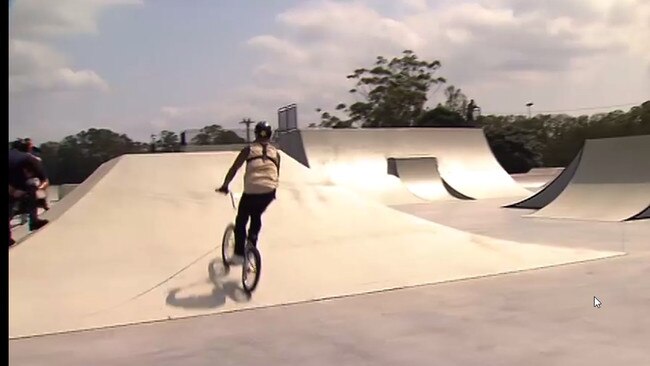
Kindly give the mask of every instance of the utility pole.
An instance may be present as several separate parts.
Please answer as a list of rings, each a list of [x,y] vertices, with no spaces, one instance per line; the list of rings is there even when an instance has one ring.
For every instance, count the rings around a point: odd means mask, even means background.
[[[155,153],[156,151],[156,137],[158,137],[154,134],[151,134],[151,138],[150,151],[151,153]]]
[[[250,118],[245,118],[239,123],[241,124],[245,124],[246,126],[246,128],[247,142],[250,143],[250,125],[254,123]]]
[[[530,120],[532,116],[531,115],[531,107],[535,104],[532,102],[530,102],[526,104],[528,111],[528,117]]]

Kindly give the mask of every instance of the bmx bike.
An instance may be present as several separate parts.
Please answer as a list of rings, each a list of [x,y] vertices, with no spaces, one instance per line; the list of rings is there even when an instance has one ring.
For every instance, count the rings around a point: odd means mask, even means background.
[[[259,251],[253,243],[246,237],[244,252],[244,260],[242,266],[242,287],[249,296],[255,290],[259,281],[261,273],[261,256]],[[234,265],[233,261],[235,242],[235,224],[231,222],[226,228],[223,235],[221,248],[222,254],[222,260],[226,273],[229,273],[230,266]],[[232,192],[228,192],[233,208],[236,212],[237,208],[234,196]]]

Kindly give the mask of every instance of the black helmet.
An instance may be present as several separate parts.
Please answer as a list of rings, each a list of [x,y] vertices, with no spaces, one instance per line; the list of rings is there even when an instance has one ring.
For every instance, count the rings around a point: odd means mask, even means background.
[[[256,138],[270,139],[272,135],[273,130],[271,126],[268,122],[264,121],[261,121],[256,124],[254,131]]]
[[[22,139],[18,139],[14,141],[13,141],[11,145],[12,149],[14,149],[23,152],[27,152],[28,150],[28,146],[26,142]]]

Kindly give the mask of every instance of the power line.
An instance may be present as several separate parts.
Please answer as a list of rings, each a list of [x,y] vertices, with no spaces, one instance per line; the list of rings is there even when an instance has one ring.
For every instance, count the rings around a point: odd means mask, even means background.
[[[636,103],[637,102],[634,102],[630,103],[615,105],[601,106],[593,107],[585,107],[572,109],[556,110],[551,110],[539,111],[536,113],[550,113],[571,112],[576,111],[593,110],[598,109],[615,108],[629,106],[634,105],[638,105],[642,104],[642,102]]]
[[[533,108],[533,114],[554,113],[572,112],[579,111],[584,111],[601,109],[605,109],[622,107],[640,105],[644,102],[631,102],[629,103],[603,106],[585,107],[570,109],[546,110],[535,111]],[[487,113],[485,114],[506,115],[512,115],[521,114],[521,112],[513,113],[512,112],[506,113],[501,113],[493,112],[491,113]]]

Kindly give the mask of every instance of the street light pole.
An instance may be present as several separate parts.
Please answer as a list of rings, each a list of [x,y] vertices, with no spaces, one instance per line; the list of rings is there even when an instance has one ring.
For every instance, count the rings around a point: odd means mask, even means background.
[[[527,103],[526,105],[528,109],[528,118],[531,119],[531,107],[535,104],[531,102]]]

